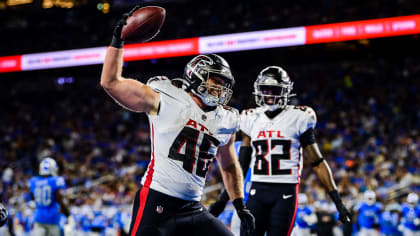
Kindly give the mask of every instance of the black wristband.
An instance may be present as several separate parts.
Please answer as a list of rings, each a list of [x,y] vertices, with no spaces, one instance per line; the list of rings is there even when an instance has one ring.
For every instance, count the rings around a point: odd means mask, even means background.
[[[124,43],[122,39],[121,41],[121,39],[114,36],[113,36],[112,40],[110,44],[111,47],[119,48],[123,48]]]
[[[240,210],[245,208],[244,199],[242,198],[237,198],[232,202],[236,210]]]
[[[328,193],[330,197],[337,207],[337,208],[340,207],[344,206],[337,190],[335,190],[328,192]]]
[[[323,158],[320,159],[312,163],[311,164],[312,167],[315,167],[322,163],[325,159]]]

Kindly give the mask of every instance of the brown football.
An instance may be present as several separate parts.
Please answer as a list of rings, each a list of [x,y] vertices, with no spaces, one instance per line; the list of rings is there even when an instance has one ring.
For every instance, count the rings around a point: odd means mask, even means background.
[[[121,35],[121,39],[127,42],[145,42],[150,40],[158,34],[165,20],[166,12],[164,8],[155,6],[146,6],[138,9],[132,13],[132,15],[127,18],[126,23],[122,29]]]

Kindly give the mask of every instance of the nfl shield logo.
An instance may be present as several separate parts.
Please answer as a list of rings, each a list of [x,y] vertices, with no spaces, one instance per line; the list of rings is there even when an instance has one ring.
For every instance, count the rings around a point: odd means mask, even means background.
[[[207,118],[206,115],[203,114],[202,116],[202,120],[205,121],[206,121]]]
[[[156,207],[156,212],[159,214],[163,213],[163,207],[159,205]]]

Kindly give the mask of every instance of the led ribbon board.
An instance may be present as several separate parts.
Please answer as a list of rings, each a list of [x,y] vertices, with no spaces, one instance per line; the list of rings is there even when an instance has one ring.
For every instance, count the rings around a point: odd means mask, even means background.
[[[173,57],[202,54],[262,49],[267,48],[282,47],[353,40],[416,34],[420,34],[420,15],[406,16],[329,24],[248,32],[172,40],[135,44],[129,44],[124,46],[124,61],[131,61]],[[80,66],[98,64],[102,64],[104,60],[106,51],[106,47],[91,48],[19,55],[0,57],[0,73],[9,72]]]

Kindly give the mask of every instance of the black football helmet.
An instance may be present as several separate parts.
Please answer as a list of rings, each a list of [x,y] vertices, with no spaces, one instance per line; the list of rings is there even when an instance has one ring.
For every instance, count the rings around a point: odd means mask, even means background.
[[[221,57],[215,54],[210,54],[206,55],[200,55],[195,57],[190,61],[187,64],[185,68],[183,77],[187,82],[191,91],[203,101],[203,103],[209,106],[226,105],[230,99],[233,93],[232,88],[235,82],[234,78],[231,72],[229,64]],[[224,80],[225,84],[223,85],[208,84],[207,81],[212,75],[215,75]],[[209,93],[210,88],[212,91],[217,90],[218,97],[215,96]]]
[[[291,94],[293,87],[293,83],[290,79],[286,71],[280,67],[276,66],[269,66],[262,70],[259,74],[254,84],[254,90],[253,94],[255,95],[256,104],[265,108],[272,111],[281,108],[285,108],[288,102],[290,97],[295,96],[295,94]]]

